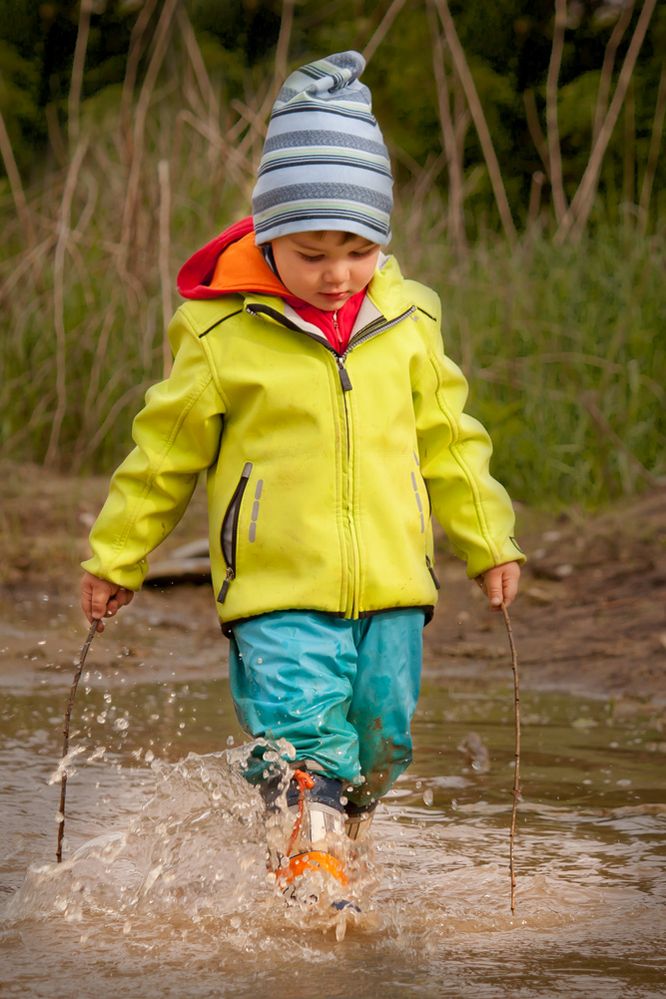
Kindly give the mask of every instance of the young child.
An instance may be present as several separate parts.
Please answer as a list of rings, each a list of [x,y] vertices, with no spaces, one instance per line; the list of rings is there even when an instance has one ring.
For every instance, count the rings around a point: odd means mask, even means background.
[[[168,535],[183,514],[202,470],[207,471],[211,565],[218,615],[230,645],[230,686],[239,720],[247,732],[271,745],[284,738],[296,749],[286,798],[296,817],[288,841],[273,847],[273,865],[283,885],[297,882],[305,870],[318,869],[344,885],[346,876],[336,837],[358,838],[376,803],[411,762],[410,725],[419,693],[423,628],[437,602],[430,506],[495,611],[514,600],[523,556],[512,536],[514,519],[508,494],[489,474],[490,439],[479,423],[462,412],[468,390],[461,372],[442,352],[439,300],[432,290],[403,277],[395,259],[381,251],[391,238],[392,178],[388,154],[371,109],[370,92],[358,80],[365,61],[353,50],[311,63],[289,76],[274,105],[253,198],[253,216],[229,228],[192,257],[179,273],[179,290],[186,299],[168,329],[176,360],[169,378],[150,389],[133,430],[136,447],[112,477],[109,497],[90,534],[93,557],[83,564],[82,607],[89,621],[113,616],[143,584],[147,555]],[[284,788],[258,751],[247,777],[260,783],[270,812]]]

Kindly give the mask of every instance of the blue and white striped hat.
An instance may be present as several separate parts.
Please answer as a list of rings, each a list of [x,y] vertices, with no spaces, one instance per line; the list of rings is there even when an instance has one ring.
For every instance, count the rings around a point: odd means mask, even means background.
[[[390,240],[390,215],[393,203],[391,165],[381,132],[372,113],[370,90],[357,80],[365,66],[365,59],[356,51],[347,51],[307,64],[288,77],[274,104],[252,199],[256,243],[260,245],[280,236],[302,231],[331,230],[350,232],[382,245]]]

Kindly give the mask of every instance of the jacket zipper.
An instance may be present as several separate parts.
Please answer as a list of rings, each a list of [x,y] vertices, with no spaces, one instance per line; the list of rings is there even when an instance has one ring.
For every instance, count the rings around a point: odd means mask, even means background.
[[[267,306],[258,305],[254,306],[246,306],[247,313],[254,316],[262,314],[270,317],[282,325],[314,340],[330,352],[333,356],[337,365],[341,386],[344,392],[350,391],[353,387],[345,363],[350,352],[361,344],[388,330],[415,312],[417,307],[412,306],[403,313],[391,320],[386,321],[374,320],[356,334],[350,341],[344,352],[340,354],[330,345],[326,339],[313,334],[287,319],[279,312]],[[334,313],[334,321],[337,329],[337,318]]]
[[[244,466],[238,483],[229,503],[223,519],[220,531],[220,543],[224,559],[227,567],[224,581],[217,597],[217,602],[224,603],[230,585],[236,574],[237,537],[240,512],[243,496],[253,468],[253,463],[247,461]],[[227,530],[228,526],[230,530],[230,546],[227,542],[228,535]]]
[[[347,500],[347,512],[353,568],[353,580],[351,592],[351,599],[347,598],[346,603],[353,617],[358,591],[358,567],[359,563],[358,546],[352,513],[353,503],[353,478],[351,470],[352,456],[352,439],[351,420],[346,395],[353,387],[345,363],[350,352],[362,343],[366,342],[396,325],[415,312],[417,307],[413,306],[390,321],[375,319],[351,338],[345,351],[340,355],[326,340],[300,327],[269,306],[245,306],[247,313],[254,316],[261,314],[266,315],[286,327],[309,337],[319,343],[332,354],[336,362],[343,394],[343,405],[347,450],[346,472],[348,493]],[[226,594],[227,579],[220,594]]]

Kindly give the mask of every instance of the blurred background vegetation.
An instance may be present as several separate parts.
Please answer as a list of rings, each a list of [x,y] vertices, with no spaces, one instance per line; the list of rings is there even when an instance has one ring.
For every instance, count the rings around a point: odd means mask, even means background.
[[[6,456],[78,473],[109,470],[127,451],[130,423],[145,390],[164,370],[164,326],[176,305],[174,274],[186,255],[247,211],[267,117],[278,86],[292,67],[331,52],[355,47],[367,57],[366,81],[395,164],[397,202],[393,246],[405,273],[433,285],[443,298],[446,346],[472,381],[470,410],[487,424],[495,441],[495,471],[518,499],[554,508],[574,502],[589,507],[663,483],[665,363],[664,226],[666,165],[660,151],[666,106],[666,8],[652,0],[533,0],[330,0],[89,0],[41,3],[5,0],[0,5],[0,211],[5,251],[0,269],[3,323],[0,347],[0,444]]]

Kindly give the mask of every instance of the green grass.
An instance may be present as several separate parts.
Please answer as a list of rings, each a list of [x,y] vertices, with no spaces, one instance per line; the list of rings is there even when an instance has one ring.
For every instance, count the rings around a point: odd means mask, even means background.
[[[409,247],[402,249],[406,269],[433,285],[442,296],[445,340],[448,352],[462,366],[470,382],[469,411],[488,427],[495,443],[494,470],[517,499],[554,509],[574,502],[590,508],[653,486],[666,473],[665,450],[666,354],[663,238],[640,236],[634,229],[618,227],[597,230],[578,245],[556,246],[542,235],[526,236],[514,250],[501,240],[488,240],[471,248],[466,262],[455,261],[445,246],[421,249],[413,266],[409,266]]]
[[[648,488],[664,475],[664,395],[665,353],[664,237],[642,234],[627,222],[607,228],[598,226],[581,244],[559,246],[535,229],[513,248],[493,234],[481,236],[461,262],[439,231],[445,208],[434,195],[420,201],[405,189],[394,220],[394,248],[405,274],[434,286],[443,298],[445,340],[449,353],[464,368],[471,385],[469,410],[486,424],[495,442],[494,470],[517,499],[553,509],[573,502],[590,508]],[[0,355],[0,443],[5,457],[79,473],[106,472],[127,453],[132,418],[148,385],[161,376],[164,327],[161,301],[158,160],[168,159],[170,170],[170,238],[168,268],[174,308],[178,300],[174,289],[176,268],[198,245],[245,212],[259,140],[249,145],[246,160],[230,165],[223,152],[157,94],[143,133],[138,185],[127,231],[122,222],[131,179],[131,146],[112,105],[87,109],[89,144],[74,185],[69,227],[63,227],[62,207],[67,168],[45,170],[26,192],[36,237],[32,245],[17,223],[9,190],[0,191],[0,219],[8,252],[0,269],[0,293],[4,319]],[[208,125],[202,112],[194,107],[189,118]],[[59,238],[63,265],[59,275],[55,263]]]

